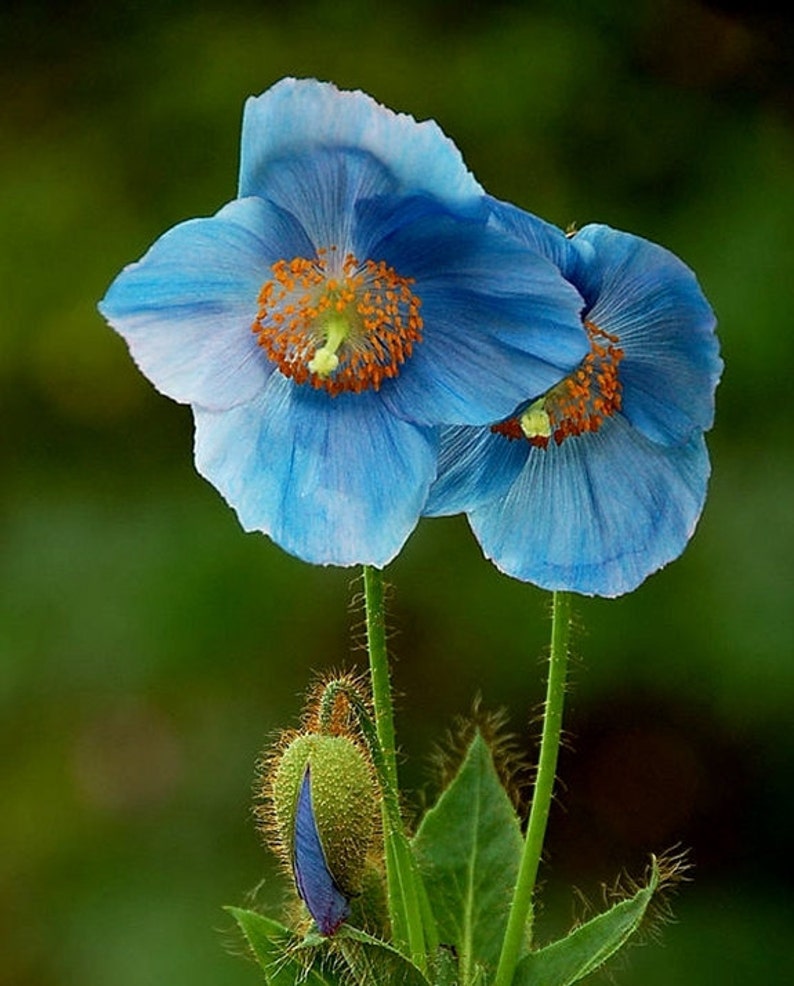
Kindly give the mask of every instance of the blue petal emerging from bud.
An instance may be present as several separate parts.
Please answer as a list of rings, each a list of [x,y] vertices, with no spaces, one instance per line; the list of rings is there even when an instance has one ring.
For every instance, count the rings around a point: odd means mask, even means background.
[[[316,823],[312,801],[310,768],[307,764],[301,785],[296,811],[293,868],[296,884],[300,895],[322,935],[327,936],[333,935],[349,914],[349,901],[339,888],[328,867]]]

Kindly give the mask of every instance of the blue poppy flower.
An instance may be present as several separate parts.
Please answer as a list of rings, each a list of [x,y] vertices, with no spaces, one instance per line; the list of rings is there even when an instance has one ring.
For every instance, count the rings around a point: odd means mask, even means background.
[[[551,262],[494,223],[482,191],[453,144],[433,122],[395,114],[368,97],[309,80],[284,80],[246,104],[243,124],[239,196],[213,216],[182,223],[163,235],[139,262],[126,267],[111,285],[99,309],[127,342],[139,367],[163,394],[194,408],[196,467],[235,508],[244,529],[263,531],[293,554],[313,563],[383,565],[395,556],[417,522],[436,472],[438,424],[482,424],[506,416],[527,393],[544,393],[580,362],[589,345],[578,318],[582,298]]]
[[[713,424],[715,389],[722,369],[713,314],[691,270],[668,250],[635,236],[594,223],[571,236],[511,206],[493,203],[501,225],[554,261],[585,298],[582,321],[590,339],[590,351],[575,371],[538,398],[524,400],[510,417],[490,427],[443,428],[438,477],[425,512],[435,515],[465,512],[486,556],[507,574],[549,589],[613,597],[629,591],[682,552],[693,533],[703,507],[710,467],[703,433]]]

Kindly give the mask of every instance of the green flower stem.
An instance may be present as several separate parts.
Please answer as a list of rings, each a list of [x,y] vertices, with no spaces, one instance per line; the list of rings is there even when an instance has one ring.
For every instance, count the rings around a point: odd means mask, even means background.
[[[385,762],[386,777],[393,788],[398,790],[395,745],[395,731],[393,719],[387,649],[386,645],[384,583],[382,571],[365,565],[363,571],[365,599],[366,628],[373,700],[377,732]]]
[[[427,968],[427,951],[418,884],[419,879],[403,826],[399,806],[394,727],[385,628],[384,582],[382,571],[365,565],[363,569],[367,642],[377,737],[382,757],[382,775],[383,797],[382,808],[389,905],[393,934],[399,947],[406,947],[413,962],[424,972]]]
[[[571,598],[569,593],[555,592],[553,596],[553,614],[549,668],[540,752],[531,808],[519,873],[514,893],[494,986],[510,986],[523,945],[531,943],[532,921],[532,901],[551,803],[561,737],[563,711],[566,682],[571,613]]]

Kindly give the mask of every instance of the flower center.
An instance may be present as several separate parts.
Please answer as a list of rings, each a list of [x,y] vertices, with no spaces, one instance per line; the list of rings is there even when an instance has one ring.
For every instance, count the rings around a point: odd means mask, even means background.
[[[533,403],[520,415],[494,425],[491,430],[510,439],[524,438],[537,447],[546,448],[551,438],[559,445],[567,438],[587,432],[597,432],[604,420],[621,408],[621,385],[617,368],[624,355],[623,350],[618,347],[619,338],[599,328],[595,323],[585,320],[584,325],[590,339],[590,350],[577,370]]]
[[[401,276],[383,261],[359,261],[351,254],[338,258],[336,246],[329,250],[319,249],[316,257],[277,261],[271,267],[272,277],[263,284],[258,297],[258,313],[252,327],[259,344],[284,374],[299,384],[307,383],[334,396],[346,391],[378,390],[384,379],[395,377],[416,343],[421,342],[423,321],[419,313],[421,301],[410,289],[414,279]]]

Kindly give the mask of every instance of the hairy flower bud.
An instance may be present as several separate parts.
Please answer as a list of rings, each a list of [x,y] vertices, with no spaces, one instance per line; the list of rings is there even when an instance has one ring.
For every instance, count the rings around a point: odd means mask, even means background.
[[[369,760],[357,743],[347,736],[303,732],[294,736],[274,759],[269,791],[277,852],[292,869],[304,900],[306,896],[301,890],[300,860],[296,859],[298,825],[314,826],[327,870],[339,891],[347,898],[361,893],[367,855],[374,840],[378,810],[377,789]]]

